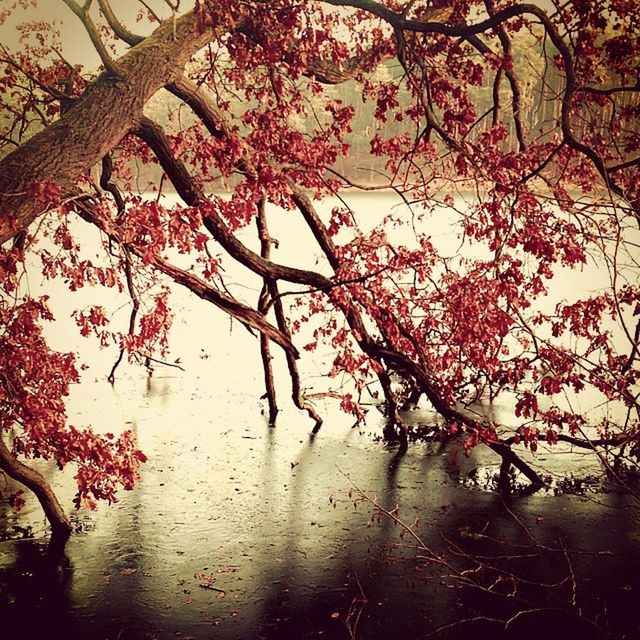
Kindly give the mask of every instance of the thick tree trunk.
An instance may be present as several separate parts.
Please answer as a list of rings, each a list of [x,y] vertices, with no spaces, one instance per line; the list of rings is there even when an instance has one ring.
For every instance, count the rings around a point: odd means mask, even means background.
[[[46,479],[37,471],[19,461],[8,448],[0,435],[0,470],[4,471],[9,477],[24,485],[36,495],[52,528],[53,537],[63,541],[70,535],[72,528],[70,522]]]
[[[195,12],[190,12],[174,22],[170,20],[160,25],[154,33],[115,62],[117,74],[103,73],[87,90],[82,97],[63,114],[60,119],[34,136],[0,161],[0,245],[23,229],[48,208],[46,200],[34,198],[32,188],[43,180],[57,185],[65,196],[73,195],[73,182],[102,159],[132,128],[141,118],[144,105],[159,89],[180,77],[187,61],[219,32],[225,31],[225,27],[201,29]]]

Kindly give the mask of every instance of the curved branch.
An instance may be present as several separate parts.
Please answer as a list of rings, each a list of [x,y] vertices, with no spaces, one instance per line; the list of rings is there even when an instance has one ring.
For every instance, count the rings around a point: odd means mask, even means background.
[[[100,9],[114,33],[122,40],[129,45],[134,46],[138,44],[144,40],[144,37],[135,34],[131,32],[119,21],[110,4],[109,0],[98,0],[98,2]]]
[[[176,159],[171,149],[169,141],[160,126],[144,117],[135,132],[150,146],[165,172],[174,185],[179,195],[188,206],[200,207],[204,225],[213,237],[232,257],[263,278],[279,279],[316,288],[322,290],[328,290],[335,286],[333,281],[318,273],[282,265],[265,259],[249,249],[230,232],[226,224],[214,208],[206,205],[208,200],[194,182],[183,163]]]
[[[34,493],[38,499],[52,528],[54,536],[66,539],[71,532],[72,528],[70,522],[46,479],[39,472],[23,463],[11,452],[5,443],[0,431],[0,469],[5,472],[8,476],[22,484]]]

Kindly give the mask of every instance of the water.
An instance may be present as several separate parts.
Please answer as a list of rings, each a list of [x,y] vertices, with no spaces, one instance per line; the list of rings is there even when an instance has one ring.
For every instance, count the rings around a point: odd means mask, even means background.
[[[46,530],[38,507],[32,499],[18,516],[3,511],[0,527],[18,538],[0,543],[0,613],[4,625],[36,639],[53,627],[62,638],[79,638],[349,638],[348,612],[362,610],[355,633],[358,638],[421,637],[442,625],[477,616],[508,617],[525,608],[556,607],[565,613],[528,614],[514,620],[506,637],[520,637],[533,624],[570,626],[591,638],[592,628],[575,617],[578,609],[602,626],[633,634],[637,629],[629,614],[640,588],[637,548],[638,520],[626,497],[616,492],[557,496],[545,494],[516,497],[507,505],[497,494],[463,485],[471,469],[496,461],[481,450],[470,460],[439,444],[415,444],[405,455],[374,441],[376,416],[362,430],[330,419],[317,437],[311,439],[298,412],[286,409],[276,430],[266,426],[250,376],[244,389],[233,385],[224,393],[207,378],[176,373],[147,379],[132,374],[113,388],[101,382],[90,385],[83,396],[87,406],[108,406],[134,428],[149,459],[138,485],[115,505],[73,515],[78,531],[70,540],[61,566],[45,562]],[[477,566],[467,554],[481,554],[484,565],[506,566],[528,582],[501,585],[526,597],[526,604],[487,594],[462,580],[456,572]],[[449,566],[436,563],[411,537],[358,493],[359,488],[389,511],[399,505],[401,521],[414,526],[423,543]],[[454,637],[465,637],[470,624],[477,633],[501,637],[496,623],[467,623],[452,630]],[[51,476],[68,510],[73,492],[72,475],[55,473]],[[498,574],[486,567],[471,576],[486,589]],[[571,572],[576,579],[576,606],[572,604]],[[537,588],[537,581],[560,584],[554,588]],[[33,538],[21,539],[30,526]]]
[[[532,638],[564,632],[585,638],[640,637],[634,609],[640,594],[639,556],[640,520],[632,499],[606,485],[585,485],[583,495],[550,491],[514,496],[508,503],[491,490],[497,459],[479,447],[469,459],[453,445],[416,443],[405,453],[379,442],[383,419],[372,405],[366,422],[355,429],[331,399],[317,403],[326,423],[314,439],[308,434],[313,424],[292,406],[282,354],[275,353],[280,412],[277,429],[267,427],[257,340],[208,305],[176,291],[172,359],[179,356],[185,371],[157,366],[153,376],[124,364],[113,387],[104,381],[116,354],[98,350],[93,343],[73,338],[68,317],[71,304],[62,287],[45,283],[59,321],[48,330],[53,343],[62,348],[82,347],[88,367],[68,402],[70,422],[104,431],[132,428],[148,458],[137,486],[114,506],[72,513],[76,529],[59,563],[46,559],[47,530],[39,507],[30,496],[24,509],[16,515],[0,502],[0,528],[8,538],[0,543],[0,618],[7,637],[40,638],[51,633],[72,640],[178,638],[236,640],[254,638]],[[579,479],[602,472],[597,457],[579,452],[561,456],[556,448],[527,459],[538,469],[563,481],[569,469]],[[299,229],[287,218],[274,222],[274,234],[282,241],[276,257],[285,264],[293,261]],[[315,389],[334,382],[321,379],[332,354],[323,352],[302,362],[303,384]],[[67,511],[72,511],[73,469],[60,473],[48,464],[37,467],[50,478]],[[233,290],[253,301],[260,282],[238,279],[232,270],[228,276]],[[101,300],[125,326],[128,312],[121,297]],[[588,274],[572,279],[572,290],[602,284],[607,277]],[[433,415],[425,407],[405,417],[415,423],[433,423]],[[315,267],[317,255],[297,249],[303,266]],[[377,509],[372,500],[413,529],[420,543],[399,523]],[[73,304],[93,302],[91,290],[78,293]],[[508,418],[509,403],[490,409]],[[41,285],[33,275],[30,284],[35,294]],[[97,250],[87,237],[85,252]]]

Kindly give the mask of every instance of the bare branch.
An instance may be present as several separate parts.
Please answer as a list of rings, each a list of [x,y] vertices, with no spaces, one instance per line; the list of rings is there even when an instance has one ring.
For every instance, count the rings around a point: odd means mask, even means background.
[[[269,425],[275,425],[278,410],[274,380],[272,362],[272,358],[268,339],[261,333],[260,342],[260,346],[265,382],[266,395],[269,407]],[[263,196],[258,206],[258,210],[256,218],[257,229],[261,247],[261,257],[270,261],[272,240],[269,234],[266,221],[266,200]],[[259,297],[258,306],[258,311],[266,317],[269,307],[270,292],[269,291],[269,279],[264,279],[263,286]]]
[[[92,3],[91,0],[87,0],[83,6],[81,7],[72,0],[63,0],[68,6],[82,22],[106,70],[113,75],[119,75],[119,70],[109,54],[100,36],[96,26],[89,14],[89,10]]]
[[[119,21],[110,4],[109,0],[98,0],[101,11],[105,17],[110,27],[119,38],[131,46],[135,46],[144,40],[144,38],[131,32]]]

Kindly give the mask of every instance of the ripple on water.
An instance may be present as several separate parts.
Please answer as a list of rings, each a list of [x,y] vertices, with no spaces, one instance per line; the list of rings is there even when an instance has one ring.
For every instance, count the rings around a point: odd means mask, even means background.
[[[571,568],[580,567],[578,596],[583,609],[615,629],[630,630],[634,599],[640,595],[637,553],[638,519],[620,494],[598,493],[596,502],[569,493],[514,497],[508,505],[491,489],[497,469],[491,452],[478,450],[469,458],[437,443],[412,445],[406,453],[372,440],[379,427],[374,417],[361,429],[329,418],[316,438],[306,436],[307,423],[296,413],[284,410],[279,428],[268,429],[249,395],[236,395],[231,405],[224,405],[202,387],[194,389],[179,378],[149,394],[140,380],[122,392],[122,410],[149,457],[139,484],[115,505],[73,515],[76,532],[67,545],[65,561],[54,570],[45,562],[46,552],[42,539],[8,540],[0,543],[0,614],[4,625],[18,625],[24,636],[41,637],[54,627],[66,638],[177,638],[215,639],[346,637],[350,613],[362,608],[357,636],[364,639],[421,637],[427,631],[457,619],[509,615],[513,600],[489,599],[450,575],[453,570],[474,569],[474,553],[496,567],[473,574],[493,585],[502,562],[530,581],[562,584],[553,593],[554,601],[571,610],[567,579]],[[40,538],[45,529],[37,505],[29,497],[25,510],[17,515],[0,509],[0,528],[21,527]],[[451,565],[437,562],[398,524],[376,512],[358,489],[411,525],[428,549]],[[73,498],[73,474],[55,474],[45,465],[42,471],[56,478],[56,488],[67,507]],[[559,459],[544,451],[533,461],[558,475]],[[548,606],[549,589],[522,588],[534,603]],[[500,638],[499,629],[479,626],[476,637]],[[576,621],[572,628],[583,639],[590,637]],[[192,406],[185,413],[181,398],[188,397]],[[98,383],[95,395],[106,393]],[[577,458],[583,471],[587,459]],[[593,486],[583,482],[587,495]]]

